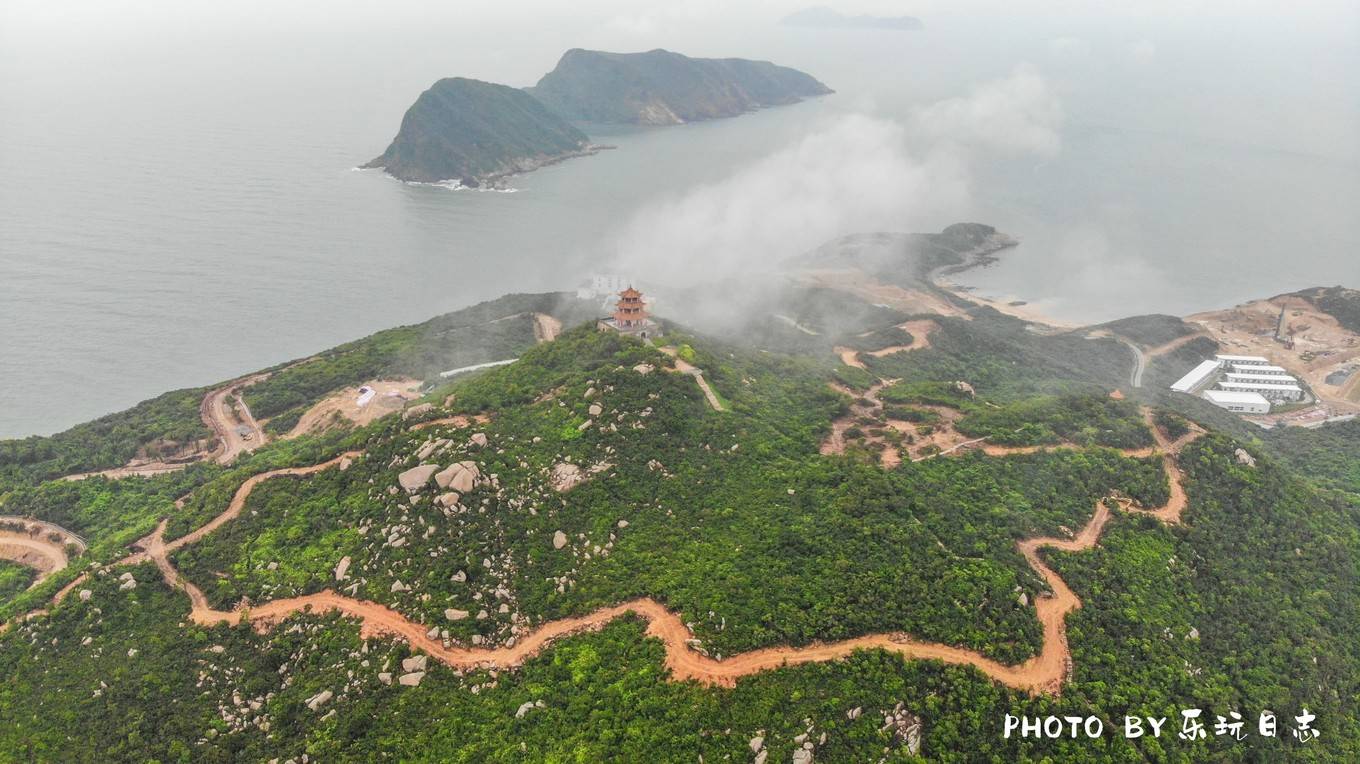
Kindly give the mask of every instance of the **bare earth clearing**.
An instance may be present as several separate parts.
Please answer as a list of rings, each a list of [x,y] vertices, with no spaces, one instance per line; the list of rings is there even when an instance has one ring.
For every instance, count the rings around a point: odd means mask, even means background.
[[[23,517],[4,515],[0,517],[0,557],[34,569],[38,575],[29,588],[36,586],[52,574],[64,569],[69,563],[67,549],[71,548],[78,554],[83,554],[86,548],[85,541],[75,534],[55,524]]]
[[[1206,333],[1220,343],[1223,353],[1263,356],[1305,381],[1322,401],[1314,416],[1288,416],[1280,418],[1288,423],[1305,423],[1310,419],[1319,420],[1331,415],[1360,412],[1360,401],[1354,400],[1354,393],[1360,383],[1360,372],[1354,373],[1340,385],[1328,384],[1326,378],[1334,373],[1360,364],[1360,336],[1339,325],[1335,318],[1320,311],[1305,299],[1287,294],[1271,298],[1249,302],[1227,310],[1205,312],[1189,316],[1186,320],[1201,325]],[[1274,339],[1281,311],[1285,311],[1285,333],[1295,341],[1292,350]]]
[[[293,438],[306,434],[322,432],[336,425],[349,426],[364,426],[384,416],[397,412],[410,400],[417,396],[422,381],[408,378],[389,380],[374,380],[355,387],[347,387],[328,396],[307,410],[286,437]],[[371,388],[375,393],[363,406],[359,405],[361,387]]]

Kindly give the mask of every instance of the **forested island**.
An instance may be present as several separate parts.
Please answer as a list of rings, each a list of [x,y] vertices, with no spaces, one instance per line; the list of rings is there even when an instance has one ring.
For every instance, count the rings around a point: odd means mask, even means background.
[[[440,80],[420,95],[404,116],[397,136],[385,152],[364,166],[383,169],[401,180],[417,182],[457,181],[464,186],[480,186],[512,174],[530,171],[547,164],[593,151],[587,136],[521,89],[458,77]]]
[[[398,133],[385,152],[363,166],[382,169],[398,179],[411,182],[457,181],[462,186],[494,185],[505,177],[599,150],[572,122],[665,125],[734,116],[760,108],[794,103],[804,98],[833,92],[808,74],[767,62],[741,59],[698,59],[663,50],[624,54],[572,49],[565,53],[554,70],[543,77],[535,87],[523,89],[458,77],[442,79],[420,95],[404,116]]]

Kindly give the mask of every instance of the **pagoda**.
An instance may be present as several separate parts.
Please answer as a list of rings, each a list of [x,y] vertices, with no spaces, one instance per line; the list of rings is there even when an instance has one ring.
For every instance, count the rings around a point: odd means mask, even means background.
[[[618,294],[618,298],[612,317],[600,321],[600,327],[640,337],[644,339],[661,335],[659,325],[649,317],[646,304],[641,292],[630,286]]]

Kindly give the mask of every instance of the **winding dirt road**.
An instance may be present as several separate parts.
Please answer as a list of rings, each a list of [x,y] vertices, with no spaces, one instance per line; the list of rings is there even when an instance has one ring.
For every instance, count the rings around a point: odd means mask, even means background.
[[[49,576],[66,568],[69,563],[68,548],[74,549],[76,554],[83,554],[86,549],[86,542],[79,536],[60,526],[48,522],[20,516],[2,515],[0,521],[5,527],[0,527],[0,557],[36,570],[37,575],[29,588],[35,587]]]
[[[206,395],[200,407],[201,418],[214,431],[219,443],[213,457],[218,463],[227,464],[243,453],[257,449],[267,442],[267,436],[254,418],[241,395],[242,389],[268,378],[269,373],[262,373],[236,380]],[[244,428],[247,432],[241,433],[237,428]]]
[[[1082,605],[1080,599],[1040,556],[1042,549],[1076,552],[1094,547],[1112,513],[1105,501],[1097,502],[1093,516],[1073,538],[1038,537],[1016,543],[1024,558],[1053,592],[1035,599],[1036,616],[1043,627],[1043,645],[1038,655],[1022,663],[1009,666],[956,646],[918,641],[902,633],[871,634],[847,640],[796,647],[783,646],[760,649],[718,660],[703,655],[688,647],[692,635],[677,615],[652,598],[635,599],[582,616],[548,622],[518,640],[513,647],[475,648],[446,646],[425,636],[428,628],[381,604],[347,597],[328,590],[306,596],[276,600],[252,607],[225,611],[211,609],[200,589],[180,576],[169,559],[169,553],[199,540],[239,515],[254,488],[275,477],[308,475],[334,467],[343,469],[363,452],[351,452],[316,465],[276,470],[253,476],[240,486],[225,511],[197,530],[168,544],[164,542],[165,521],[149,536],[137,544],[144,550],[119,561],[121,565],[153,560],[169,586],[184,590],[191,600],[191,620],[200,624],[251,622],[263,632],[293,613],[336,611],[360,619],[364,636],[391,635],[459,670],[481,667],[515,668],[559,639],[583,631],[595,630],[624,615],[633,614],[648,622],[646,633],[664,642],[667,666],[676,680],[692,679],[708,685],[731,686],[741,677],[781,666],[837,660],[861,649],[882,649],[910,659],[925,659],[972,666],[1002,684],[1034,694],[1058,694],[1068,675],[1071,661],[1065,626],[1065,616]],[[1196,430],[1171,443],[1153,426],[1157,448],[1124,452],[1130,457],[1162,452],[1172,492],[1166,506],[1140,511],[1127,500],[1118,500],[1123,509],[1146,512],[1167,523],[1178,523],[1186,501],[1174,456],[1200,433]],[[465,426],[475,420],[463,416],[423,423],[420,428],[444,424]],[[1151,427],[1151,412],[1145,409],[1143,414]],[[1012,449],[1006,453],[1024,452],[1030,449]]]
[[[861,359],[860,355],[867,355],[878,358],[893,354],[929,348],[931,344],[929,339],[931,333],[939,329],[939,325],[932,319],[910,320],[896,326],[912,335],[912,342],[907,345],[895,345],[872,351],[859,351],[843,346],[835,346],[833,350],[844,365],[866,370],[867,366]]]
[[[241,395],[241,389],[268,378],[267,372],[233,381],[206,394],[200,403],[200,418],[214,434],[217,443],[211,451],[195,453],[175,461],[133,461],[119,467],[64,476],[62,480],[77,481],[95,477],[118,479],[130,477],[148,477],[182,470],[193,464],[206,460],[213,460],[223,464],[228,463],[242,453],[255,450],[267,442],[267,436],[254,418]],[[249,438],[236,431],[242,425],[248,430]],[[237,409],[233,409],[232,402],[234,396]]]
[[[537,342],[541,343],[554,341],[561,332],[563,323],[558,319],[545,313],[533,312],[535,337]]]

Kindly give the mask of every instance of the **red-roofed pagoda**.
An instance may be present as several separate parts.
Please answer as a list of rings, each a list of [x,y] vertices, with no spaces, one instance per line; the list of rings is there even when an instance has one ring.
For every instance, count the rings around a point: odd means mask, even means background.
[[[644,338],[660,336],[660,326],[649,317],[642,293],[631,286],[619,293],[612,318],[606,319],[600,322],[601,327]]]

